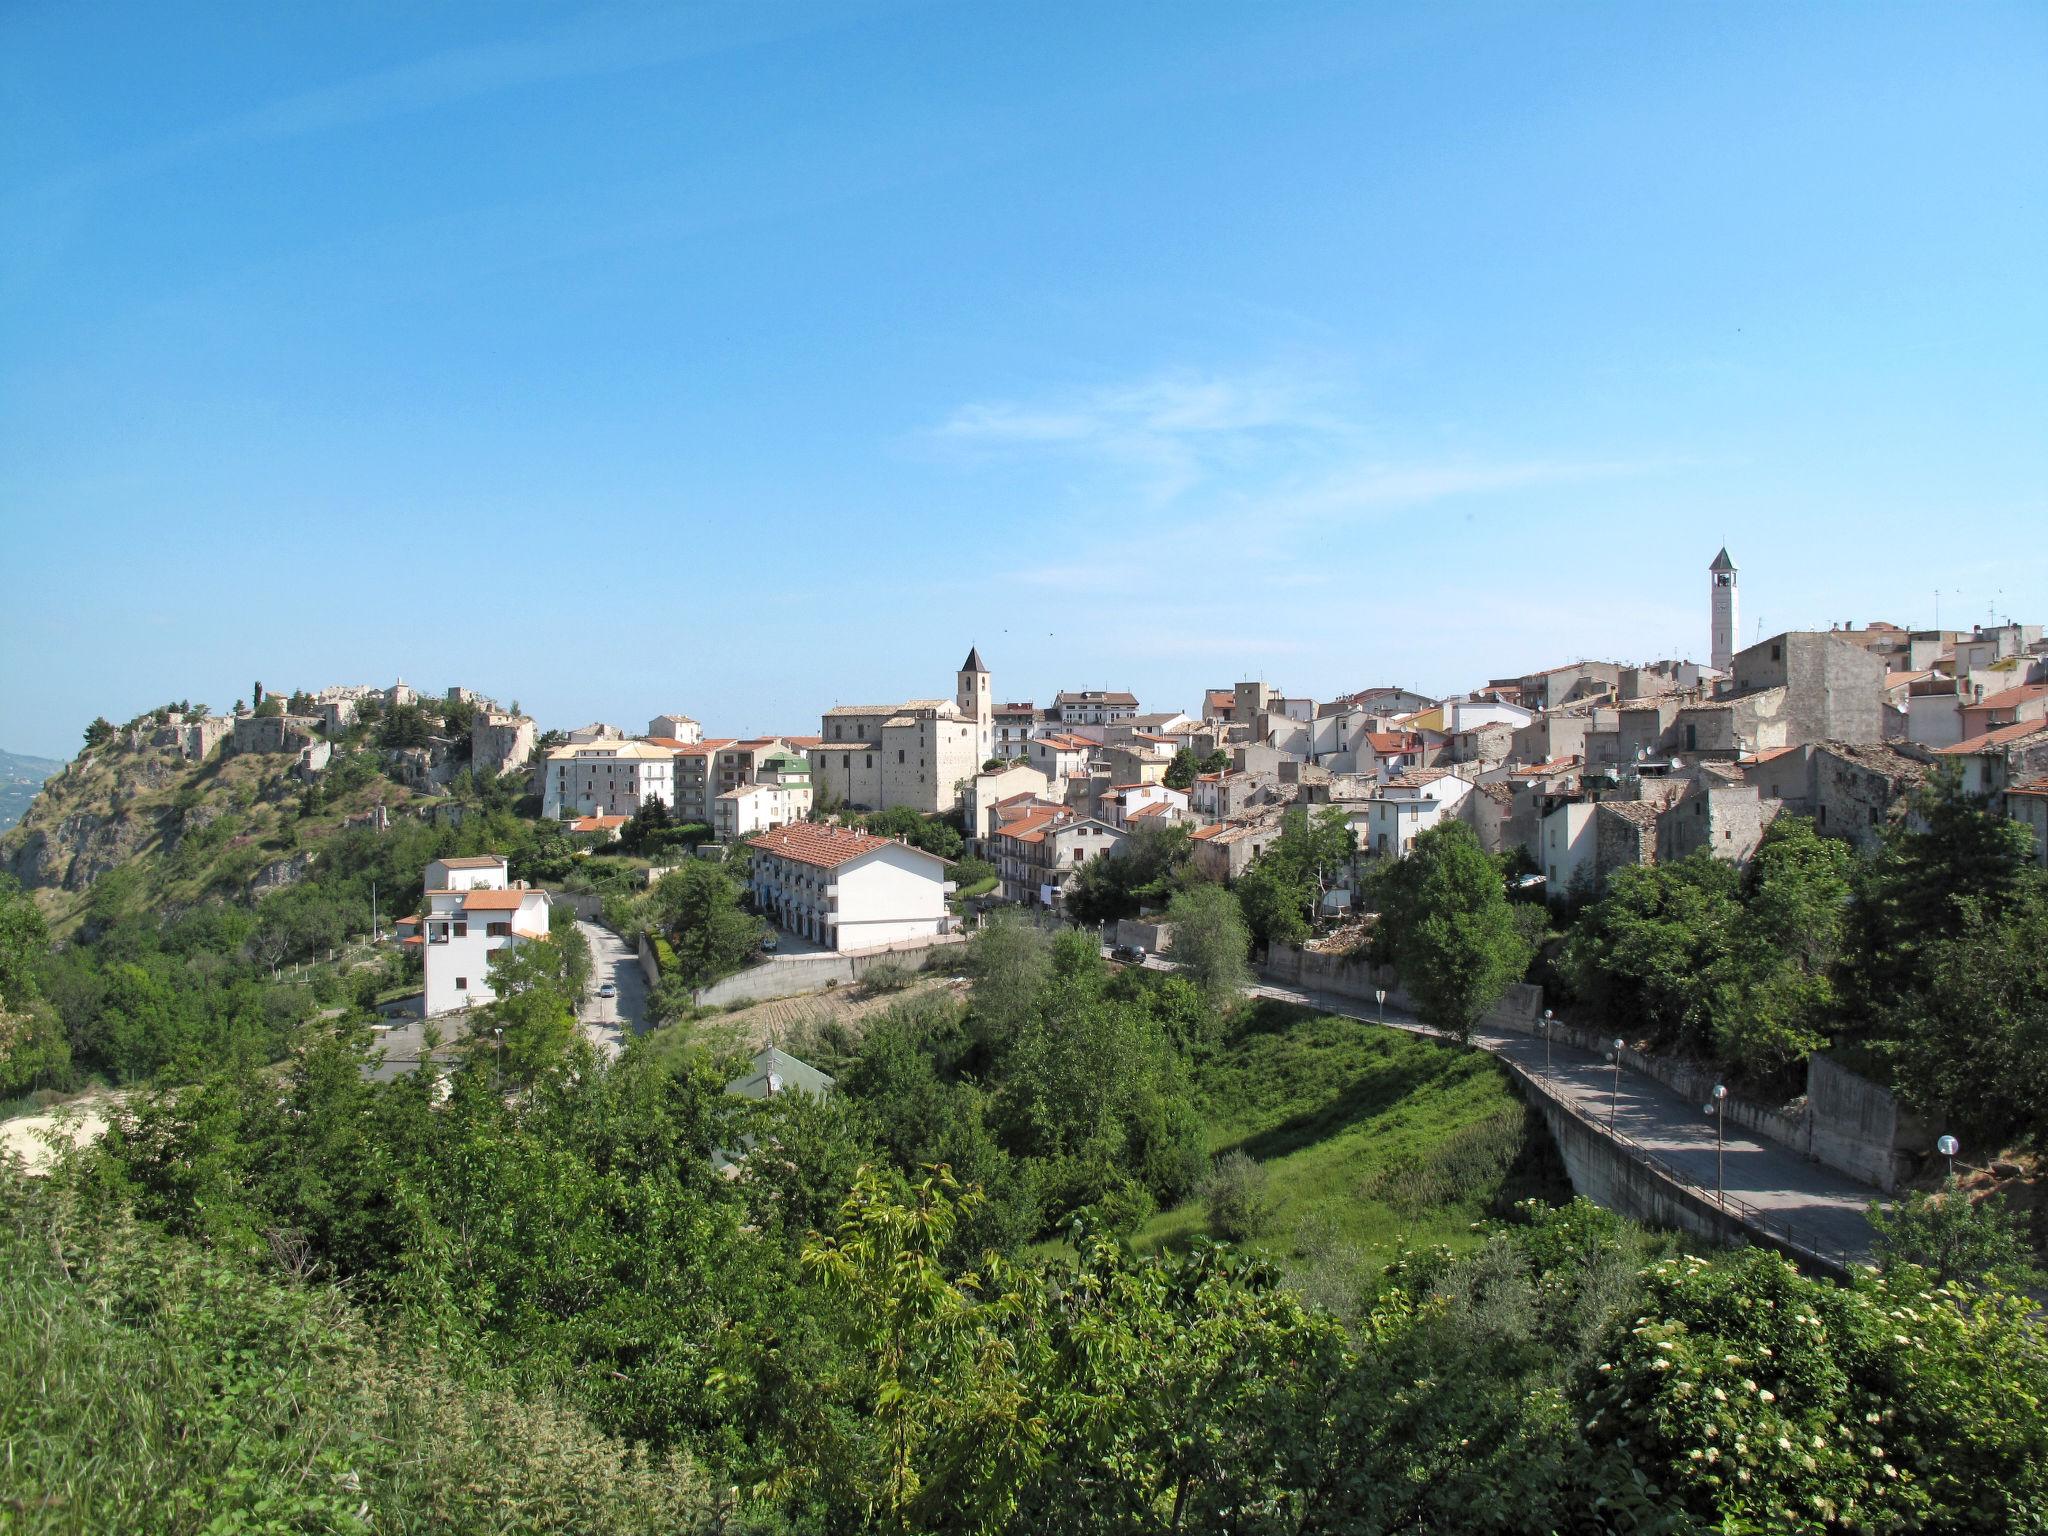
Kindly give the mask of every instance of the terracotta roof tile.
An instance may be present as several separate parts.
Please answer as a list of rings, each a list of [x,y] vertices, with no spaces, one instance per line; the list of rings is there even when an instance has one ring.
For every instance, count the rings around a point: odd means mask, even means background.
[[[528,898],[544,894],[531,890],[513,889],[509,890],[475,890],[462,893],[464,910],[492,910],[517,911]]]
[[[891,840],[852,830],[817,823],[802,822],[746,839],[747,845],[771,855],[823,868],[836,868],[872,852],[891,846]]]

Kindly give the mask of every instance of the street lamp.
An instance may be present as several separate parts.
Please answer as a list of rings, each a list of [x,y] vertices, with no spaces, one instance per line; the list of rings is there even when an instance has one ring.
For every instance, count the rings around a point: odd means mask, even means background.
[[[1710,1102],[1703,1107],[1704,1112],[1714,1117],[1716,1129],[1717,1178],[1716,1193],[1717,1205],[1725,1211],[1724,1141],[1725,1102],[1727,1091],[1724,1084],[1715,1084]]]
[[[1547,1080],[1553,1076],[1552,1061],[1552,1035],[1554,1024],[1554,1011],[1546,1008],[1543,1015],[1543,1029],[1546,1046],[1545,1076]]]
[[[493,1026],[496,1050],[494,1068],[494,1091],[501,1087],[502,1069],[502,1044],[503,1030],[502,1026]]]
[[[1619,1081],[1624,1043],[1622,1039],[1616,1038],[1612,1043],[1612,1051],[1610,1057],[1613,1068],[1613,1074],[1610,1098],[1609,1132],[1614,1130]]]
[[[1378,1013],[1378,1021],[1383,1027],[1384,1023],[1384,1005],[1387,994],[1385,988],[1376,988],[1374,992]]]
[[[1959,1143],[1953,1135],[1944,1134],[1937,1140],[1936,1149],[1947,1159],[1948,1177],[1952,1182],[1954,1176],[1954,1160],[1959,1148]]]

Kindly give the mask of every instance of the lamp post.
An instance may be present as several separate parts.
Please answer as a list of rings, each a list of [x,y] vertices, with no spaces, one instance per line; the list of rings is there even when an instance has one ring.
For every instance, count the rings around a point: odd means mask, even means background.
[[[493,1031],[495,1042],[494,1081],[494,1091],[501,1087],[502,1071],[502,1044],[503,1030],[502,1026],[494,1026]]]
[[[1717,1083],[1713,1088],[1710,1102],[1704,1106],[1704,1112],[1714,1117],[1716,1132],[1717,1175],[1716,1192],[1717,1206],[1725,1212],[1725,1197],[1724,1130],[1726,1087]]]
[[[1547,1081],[1553,1077],[1552,1051],[1552,1034],[1554,1023],[1554,1011],[1546,1008],[1543,1015],[1543,1029],[1546,1046],[1545,1075]]]
[[[1624,1043],[1619,1037],[1612,1042],[1612,1050],[1610,1058],[1613,1068],[1613,1073],[1610,1100],[1609,1131],[1614,1131],[1618,1098],[1619,1073],[1621,1069],[1621,1060]]]
[[[1937,1140],[1936,1149],[1947,1159],[1947,1175],[1949,1180],[1954,1180],[1954,1160],[1959,1148],[1959,1143],[1953,1135],[1944,1134]]]
[[[1384,1026],[1384,1005],[1387,993],[1385,988],[1376,988],[1374,992],[1377,1007],[1379,1024]]]

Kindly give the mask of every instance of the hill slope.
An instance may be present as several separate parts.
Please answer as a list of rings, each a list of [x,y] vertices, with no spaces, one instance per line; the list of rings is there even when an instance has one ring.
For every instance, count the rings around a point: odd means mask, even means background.
[[[46,781],[18,825],[0,835],[0,869],[34,892],[56,932],[65,933],[83,919],[94,883],[116,869],[133,869],[139,897],[158,907],[188,904],[208,895],[240,898],[296,879],[320,840],[378,803],[393,807],[410,798],[410,792],[378,774],[372,765],[329,772],[313,792],[295,776],[292,754],[220,755],[196,764],[132,731],[80,756]]]
[[[21,820],[44,781],[65,766],[62,762],[0,750],[0,832],[10,828]]]

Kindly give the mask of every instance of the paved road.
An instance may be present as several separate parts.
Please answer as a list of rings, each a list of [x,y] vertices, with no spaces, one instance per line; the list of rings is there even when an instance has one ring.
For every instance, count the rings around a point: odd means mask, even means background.
[[[1553,1046],[1547,1069],[1544,1040],[1498,1030],[1475,1030],[1471,1044],[1511,1061],[1598,1126],[1607,1124],[1611,1111],[1614,1129],[1712,1194],[1717,1186],[1717,1150],[1713,1118],[1659,1082],[1623,1067],[1618,1077],[1602,1057],[1559,1043]],[[1865,1211],[1880,1192],[1775,1144],[1728,1127],[1720,1149],[1722,1188],[1729,1199],[1757,1209],[1798,1243],[1826,1255],[1867,1262],[1873,1237]],[[1379,1011],[1356,1000],[1263,983],[1247,989],[1251,995],[1301,1003],[1327,1013],[1371,1021]],[[1436,1033],[1397,1009],[1384,1012],[1385,1024],[1418,1033]],[[1148,955],[1146,969],[1172,969],[1171,963]]]
[[[1658,1159],[1682,1172],[1711,1195],[1718,1179],[1714,1119],[1658,1081],[1624,1067],[1618,1075],[1602,1057],[1559,1043],[1553,1045],[1548,1070],[1544,1040],[1484,1027],[1473,1032],[1472,1045],[1512,1061],[1598,1126],[1608,1124]],[[1775,1229],[1788,1229],[1793,1241],[1826,1255],[1868,1262],[1873,1236],[1865,1210],[1881,1193],[1777,1144],[1750,1136],[1730,1125],[1720,1149],[1726,1197],[1762,1211]],[[1248,989],[1255,995],[1307,1004],[1325,1012],[1371,1021],[1377,1010],[1353,1000],[1281,986],[1261,985]],[[1418,1033],[1436,1033],[1407,1015],[1388,1009],[1385,1024]]]
[[[595,1050],[608,1057],[619,1056],[626,1040],[647,1030],[647,985],[636,954],[617,934],[595,922],[579,919],[577,925],[589,943],[593,961],[593,975],[578,1013],[584,1034]],[[608,999],[598,996],[603,983],[609,981],[617,988],[617,997]]]

